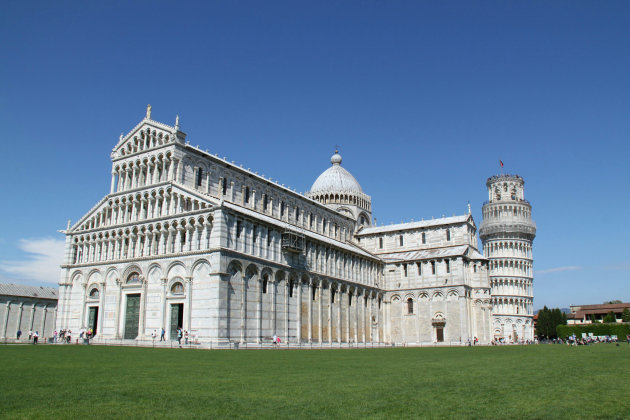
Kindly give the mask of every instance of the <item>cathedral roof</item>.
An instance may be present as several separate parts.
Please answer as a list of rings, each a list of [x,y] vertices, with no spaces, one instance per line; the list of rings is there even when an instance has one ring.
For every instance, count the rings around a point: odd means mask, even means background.
[[[459,245],[452,247],[427,249],[425,250],[417,250],[384,254],[379,255],[385,262],[412,261],[423,260],[427,259],[450,258],[460,256],[464,256],[474,260],[488,260],[476,250],[468,245]]]
[[[341,166],[342,159],[337,150],[331,158],[331,162],[332,166],[322,173],[315,181],[310,189],[310,193],[320,192],[327,193],[363,193],[361,186],[358,182],[346,169]]]
[[[471,214],[466,214],[466,215],[447,217],[436,219],[427,220],[380,226],[367,227],[358,232],[357,235],[366,235],[383,233],[424,228],[432,226],[455,224],[463,223],[467,222],[469,218],[472,219]]]

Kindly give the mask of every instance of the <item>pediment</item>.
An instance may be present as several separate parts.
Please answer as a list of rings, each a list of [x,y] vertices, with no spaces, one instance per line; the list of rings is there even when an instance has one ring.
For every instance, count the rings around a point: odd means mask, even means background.
[[[121,135],[118,143],[113,149],[111,155],[112,159],[118,159],[174,143],[184,144],[185,140],[186,134],[177,127],[178,123],[176,121],[176,126],[171,126],[149,119],[145,118],[126,135]]]

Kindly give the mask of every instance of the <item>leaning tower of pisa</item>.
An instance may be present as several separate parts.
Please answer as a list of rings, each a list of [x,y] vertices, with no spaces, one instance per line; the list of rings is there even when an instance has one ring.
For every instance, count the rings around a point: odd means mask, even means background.
[[[495,339],[502,339],[506,342],[517,342],[523,340],[532,340],[534,335],[533,326],[533,267],[532,244],[536,234],[536,226],[531,217],[531,205],[524,197],[524,180],[519,175],[506,175],[491,176],[486,182],[489,197],[482,207],[483,219],[479,232],[483,245],[484,254],[489,260],[489,270],[493,308],[493,330]]]

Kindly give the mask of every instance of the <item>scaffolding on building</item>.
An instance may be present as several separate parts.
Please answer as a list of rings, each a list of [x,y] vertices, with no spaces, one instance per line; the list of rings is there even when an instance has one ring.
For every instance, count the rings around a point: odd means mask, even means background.
[[[304,249],[305,240],[304,239],[304,234],[302,233],[287,229],[283,232],[282,237],[282,249],[289,252],[296,253],[302,253]]]

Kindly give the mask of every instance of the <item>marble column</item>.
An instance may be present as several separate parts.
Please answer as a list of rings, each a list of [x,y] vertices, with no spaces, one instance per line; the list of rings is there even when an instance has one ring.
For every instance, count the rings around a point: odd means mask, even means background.
[[[23,302],[20,302],[18,306],[19,308],[19,309],[16,326],[16,332],[21,329],[20,328],[22,318],[23,310]]]
[[[312,343],[312,332],[313,328],[312,317],[312,304],[314,293],[313,286],[313,280],[309,278],[307,300],[308,304],[308,329],[307,334],[308,344]]]
[[[193,286],[193,277],[191,276],[186,277],[187,285],[187,332],[191,333],[192,323],[192,318]],[[190,334],[189,334],[191,338],[192,340],[192,334]]]
[[[302,316],[301,312],[302,296],[302,282],[300,278],[297,283],[297,303],[296,307],[297,313],[297,323],[296,340],[299,345],[302,338],[301,334]]]
[[[322,322],[322,283],[321,279],[318,283],[318,336],[319,344],[321,345],[323,341],[322,333],[323,329]]]
[[[5,312],[4,322],[2,324],[2,334],[0,338],[5,339],[6,337],[6,332],[10,313],[10,309],[11,301],[7,301],[6,303]]]

